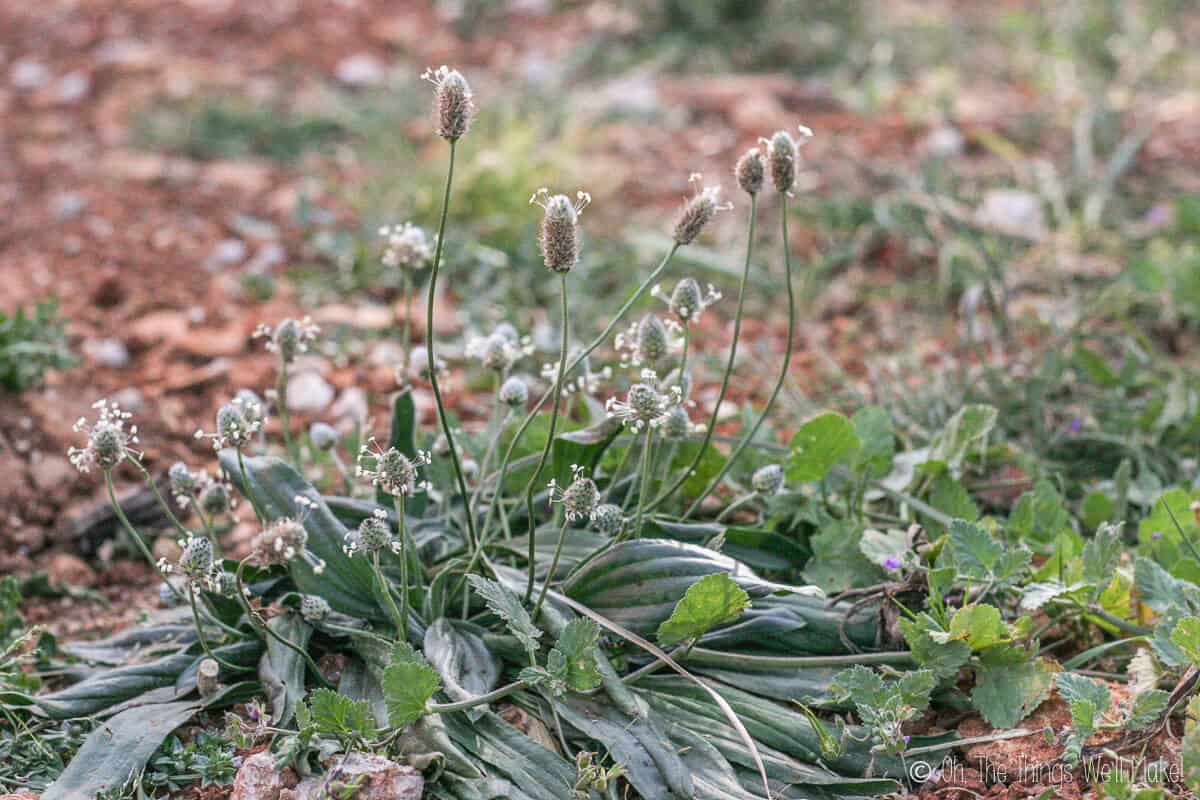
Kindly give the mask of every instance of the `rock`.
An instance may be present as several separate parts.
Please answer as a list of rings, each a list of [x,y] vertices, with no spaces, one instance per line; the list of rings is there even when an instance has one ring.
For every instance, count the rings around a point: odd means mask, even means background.
[[[272,267],[282,264],[286,259],[286,252],[282,245],[276,242],[266,242],[259,247],[250,261],[245,264],[246,273],[267,273]]]
[[[386,76],[385,67],[377,58],[368,53],[359,53],[342,59],[335,67],[335,76],[340,82],[353,87],[364,87],[375,86],[383,82]]]
[[[75,469],[66,458],[58,455],[43,455],[30,465],[30,476],[35,487],[43,493],[51,492],[73,483],[78,474]]]
[[[236,776],[230,800],[280,800],[282,792],[286,792],[296,785],[296,778],[290,769],[280,771],[275,767],[275,756],[266,750],[247,757],[243,762]]]
[[[358,387],[349,387],[343,391],[329,411],[336,421],[347,421],[353,424],[365,425],[369,411],[369,405],[366,392]]]
[[[919,152],[928,157],[942,159],[960,156],[965,151],[965,139],[960,131],[953,126],[943,125],[932,130],[919,142],[918,147]]]
[[[152,182],[161,179],[167,172],[167,161],[165,157],[156,153],[122,150],[113,150],[102,156],[97,164],[97,170],[103,176],[118,180],[126,180],[138,182]]]
[[[325,797],[334,796],[350,800],[421,800],[424,790],[424,781],[420,771],[410,766],[400,765],[384,757],[370,754],[351,753],[343,758],[335,757],[326,775],[320,778],[307,778],[292,790],[286,789],[278,794],[279,800],[318,800]],[[359,783],[357,790],[350,794],[342,794],[337,790]],[[236,792],[231,800],[239,800]]]
[[[250,194],[257,194],[268,188],[271,176],[271,170],[268,166],[250,161],[216,161],[208,164],[203,171],[204,180],[219,187],[237,190]]]
[[[84,99],[91,89],[91,80],[85,72],[79,71],[73,71],[61,77],[56,83],[54,90],[55,99],[61,104],[72,105]]]
[[[16,793],[0,795],[0,800],[40,800],[39,795],[29,792],[19,792],[21,793]]]
[[[50,79],[51,74],[49,68],[41,62],[26,58],[22,58],[14,62],[11,67],[9,77],[14,88],[24,91],[34,91],[45,85]]]
[[[114,337],[85,341],[82,347],[84,354],[97,365],[114,369],[120,369],[125,367],[129,364],[130,356],[128,349],[122,340]]]
[[[54,195],[49,204],[50,212],[57,222],[66,222],[77,218],[88,209],[88,201],[82,194],[72,191],[65,191]]]
[[[976,220],[981,225],[1011,236],[1035,241],[1041,239],[1045,233],[1045,223],[1041,199],[1033,193],[1015,189],[999,189],[987,191],[984,196],[980,205],[976,212]]]
[[[289,410],[297,413],[316,412],[323,410],[333,402],[335,395],[335,390],[325,379],[315,372],[309,371],[297,373],[289,378],[287,390],[287,405]]]
[[[118,404],[122,410],[136,414],[141,412],[145,406],[145,398],[142,392],[135,387],[126,387],[112,394],[112,400]]]
[[[247,257],[248,249],[246,245],[241,239],[223,239],[215,245],[205,264],[210,268],[228,267],[241,263]]]
[[[179,348],[193,355],[209,358],[215,358],[240,354],[246,348],[247,336],[241,323],[235,321],[221,328],[200,328],[189,331],[177,341]]]
[[[144,346],[150,346],[165,341],[174,341],[183,337],[188,332],[188,320],[184,313],[176,310],[161,310],[151,312],[130,323],[129,330],[132,338],[138,343]]]
[[[46,566],[49,581],[52,586],[66,586],[89,587],[95,584],[97,577],[95,571],[79,557],[69,553],[62,552],[53,554]]]

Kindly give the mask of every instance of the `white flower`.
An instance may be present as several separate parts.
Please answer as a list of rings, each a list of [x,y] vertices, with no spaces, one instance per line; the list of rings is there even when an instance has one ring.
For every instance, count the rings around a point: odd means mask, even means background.
[[[584,475],[585,468],[576,464],[571,464],[573,480],[565,489],[561,489],[553,478],[548,484],[549,504],[562,503],[567,520],[574,521],[590,517],[599,499],[598,489],[594,481]]]
[[[498,329],[489,335],[471,338],[465,350],[467,356],[478,360],[484,368],[504,374],[520,359],[534,352],[531,337],[515,339],[505,331]]]
[[[95,402],[91,407],[97,411],[97,417],[94,423],[81,416],[73,426],[74,431],[87,433],[88,443],[84,448],[69,447],[68,452],[69,461],[80,471],[87,472],[94,464],[105,470],[110,470],[124,460],[140,460],[142,453],[130,446],[139,443],[137,425],[125,426],[132,414],[122,411],[117,403],[102,399]]]
[[[382,509],[375,509],[370,516],[364,519],[356,530],[347,533],[344,538],[344,550],[349,557],[359,552],[371,554],[387,549],[397,554],[401,552],[403,547],[401,540],[393,537],[387,512]]]
[[[209,438],[215,450],[230,447],[240,449],[251,443],[254,437],[262,427],[264,418],[260,415],[255,419],[248,418],[244,410],[246,405],[235,400],[220,407],[216,415],[216,430],[210,434],[199,428],[193,436],[197,439]],[[251,411],[257,410],[252,406]]]
[[[381,227],[378,232],[386,241],[382,262],[385,266],[410,270],[419,270],[429,265],[434,255],[434,243],[423,229],[409,222]]]
[[[640,432],[646,425],[656,429],[668,421],[671,409],[682,403],[682,395],[678,386],[670,386],[665,393],[659,391],[657,374],[652,370],[643,370],[641,374],[642,381],[631,386],[623,402],[612,397],[607,401],[606,408],[610,417],[619,419],[635,432]]]
[[[265,324],[261,324],[254,330],[253,338],[267,338],[267,351],[278,353],[284,363],[292,363],[298,354],[306,353],[320,332],[320,328],[312,322],[311,317],[305,316],[302,320],[285,319],[274,329]]]
[[[689,277],[681,280],[669,296],[659,283],[652,288],[652,295],[666,303],[670,311],[680,322],[687,324],[699,319],[703,311],[724,297],[711,283],[707,284],[706,290],[702,291],[698,282]]]
[[[417,451],[415,459],[410,459],[394,447],[383,449],[372,436],[360,450],[356,473],[358,477],[365,478],[384,492],[393,496],[408,497],[429,488],[429,482],[419,481],[418,468],[432,463],[430,455],[424,451]]]

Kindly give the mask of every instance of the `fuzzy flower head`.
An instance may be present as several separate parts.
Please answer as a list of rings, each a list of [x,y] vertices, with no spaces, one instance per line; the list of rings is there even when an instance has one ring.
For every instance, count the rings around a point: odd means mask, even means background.
[[[706,290],[702,290],[700,284],[692,277],[685,277],[677,283],[669,297],[659,283],[652,290],[652,295],[667,303],[670,312],[680,323],[687,324],[698,319],[702,312],[722,298],[722,294],[710,283]]]
[[[237,392],[231,402],[239,408],[247,421],[252,424],[257,425],[261,428],[266,423],[266,406],[262,398],[250,388],[243,388]]]
[[[305,621],[312,623],[320,622],[326,619],[330,614],[332,610],[329,604],[324,598],[317,595],[310,595],[306,594],[301,597],[299,610],[302,617]]]
[[[733,204],[720,201],[720,186],[701,186],[702,176],[698,173],[693,173],[688,180],[695,185],[695,193],[685,201],[677,216],[673,234],[675,242],[680,245],[690,244],[718,212],[731,209]]]
[[[293,363],[299,354],[306,353],[320,332],[320,328],[312,322],[311,317],[306,316],[302,320],[286,319],[273,329],[269,325],[259,324],[254,333],[254,338],[267,338],[267,351],[277,353],[285,364]]]
[[[765,177],[766,165],[759,148],[751,148],[742,155],[736,163],[734,173],[739,187],[748,194],[755,195],[761,190]]]
[[[515,339],[498,330],[485,337],[476,337],[469,342],[466,348],[467,356],[478,360],[485,369],[505,375],[519,359],[533,352],[532,340],[528,337]]]
[[[472,92],[468,83],[461,73],[444,65],[435,69],[429,68],[420,76],[433,84],[435,88],[434,107],[433,111],[436,130],[439,136],[448,141],[455,142],[467,132],[476,111]]]
[[[384,251],[381,260],[384,265],[390,268],[414,271],[422,269],[430,264],[434,250],[432,241],[423,229],[409,222],[381,227],[378,234],[385,239]]]
[[[394,447],[383,449],[372,436],[360,451],[356,473],[358,477],[367,479],[375,486],[391,496],[409,497],[418,492],[429,488],[428,483],[419,480],[418,468],[431,463],[430,455],[423,451],[417,451],[415,459],[410,459]]]
[[[324,452],[328,452],[332,450],[336,447],[339,440],[339,436],[337,432],[333,427],[326,423],[317,421],[313,423],[309,429],[309,437],[312,444],[317,450]]]
[[[251,443],[254,437],[262,426],[261,418],[254,421],[247,418],[241,403],[231,402],[221,406],[216,413],[216,430],[210,434],[199,428],[194,435],[196,439],[210,438],[214,449],[219,450],[226,447],[231,447],[239,450]]]
[[[578,261],[580,246],[579,216],[591,201],[590,195],[582,191],[577,192],[575,201],[562,194],[551,195],[545,187],[536,190],[529,202],[544,209],[544,214],[539,233],[539,245],[547,268],[559,273],[569,272]]]
[[[200,479],[184,462],[176,462],[168,469],[168,480],[170,489],[180,505],[186,505],[188,498],[193,497],[200,487]]]
[[[812,131],[804,125],[798,127],[799,139],[794,138],[785,130],[778,131],[768,140],[761,140],[767,149],[767,159],[773,185],[779,193],[786,194],[794,187],[798,149],[814,136]]]
[[[669,387],[665,393],[660,391],[656,373],[652,370],[643,370],[641,374],[642,381],[631,385],[624,402],[611,397],[606,405],[609,417],[619,419],[636,433],[641,431],[644,427],[657,428],[666,423],[670,409],[682,403],[682,394],[677,386]]]
[[[562,503],[566,517],[570,522],[590,517],[596,506],[599,498],[598,488],[593,480],[585,475],[585,468],[579,465],[571,465],[573,480],[565,489],[561,489],[553,478],[548,485],[550,504]]]
[[[296,516],[279,518],[271,522],[251,540],[251,560],[259,566],[267,567],[286,564],[297,558],[304,560],[317,575],[321,574],[325,568],[325,562],[307,550],[308,534],[304,523],[308,516],[316,506],[316,502],[302,495],[298,495],[292,498],[298,510]]]
[[[81,416],[72,427],[77,432],[86,433],[88,441],[84,448],[70,447],[68,451],[69,461],[81,472],[88,472],[94,464],[107,472],[125,460],[140,460],[142,453],[131,446],[139,442],[137,425],[126,425],[131,417],[129,412],[122,411],[117,403],[102,399],[95,402],[92,407],[98,413],[93,423]]]
[[[386,511],[377,508],[373,513],[362,521],[356,530],[349,532],[345,535],[344,549],[347,555],[352,556],[359,552],[374,555],[386,549],[398,554],[403,549],[400,539],[393,537],[392,528]]]
[[[771,464],[760,468],[752,474],[751,484],[754,491],[763,496],[773,496],[777,494],[783,489],[785,476],[782,467],[777,464]]]
[[[675,441],[680,441],[695,433],[702,432],[705,426],[698,424],[693,424],[687,412],[680,404],[669,409],[662,426],[665,438]]]
[[[229,483],[212,478],[205,473],[201,473],[201,486],[198,496],[198,502],[204,513],[211,515],[225,513],[233,507],[233,497],[232,488]]]
[[[206,537],[189,535],[182,543],[182,552],[177,562],[171,563],[166,558],[158,560],[158,567],[164,574],[173,573],[179,574],[191,585],[208,589],[213,588],[214,576],[214,554],[212,542]]]
[[[621,354],[621,366],[655,366],[671,352],[680,348],[683,340],[676,334],[681,328],[673,321],[665,322],[655,314],[651,313],[646,315],[638,322],[631,324],[626,331],[618,333],[614,341],[615,348]]]
[[[509,377],[500,388],[498,397],[500,402],[507,407],[516,409],[524,408],[528,400],[529,391],[526,382],[518,377]]]
[[[410,352],[407,368],[407,378],[412,381],[429,381],[431,377],[427,347],[417,347]],[[447,368],[445,362],[439,357],[435,355],[435,366],[438,376],[445,374]],[[406,383],[402,378],[404,377],[400,370],[397,370],[397,382]]]
[[[623,511],[620,506],[609,503],[597,505],[593,510],[590,518],[592,526],[597,532],[609,536],[616,536],[622,531],[625,521]]]

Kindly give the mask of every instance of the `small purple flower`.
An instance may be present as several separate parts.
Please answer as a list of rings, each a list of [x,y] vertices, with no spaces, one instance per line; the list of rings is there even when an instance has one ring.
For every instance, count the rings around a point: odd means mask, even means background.
[[[1069,433],[1076,436],[1082,430],[1083,422],[1081,418],[1077,417],[1072,419],[1069,426]]]
[[[895,570],[901,568],[901,562],[899,558],[892,556],[894,557],[888,557],[884,562],[884,568],[891,570]]]
[[[1151,534],[1151,540],[1158,541],[1162,535],[1160,531],[1156,531]]]
[[[907,735],[903,735],[903,740],[906,746],[910,741],[912,736]]]

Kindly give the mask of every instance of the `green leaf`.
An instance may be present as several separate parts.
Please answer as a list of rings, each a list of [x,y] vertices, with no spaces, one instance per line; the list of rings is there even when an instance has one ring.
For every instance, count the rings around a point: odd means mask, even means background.
[[[394,727],[404,727],[418,720],[425,714],[428,701],[441,687],[441,681],[437,672],[407,643],[399,642],[395,647],[390,666],[384,671],[382,684],[390,722]]]
[[[956,564],[963,575],[974,580],[985,580],[991,576],[994,568],[1003,554],[1003,547],[990,533],[979,524],[960,519],[954,519],[950,527],[950,539],[951,551]]]
[[[972,447],[983,442],[996,423],[998,413],[995,408],[987,405],[978,404],[964,406],[949,420],[931,444],[929,458],[933,460],[942,461],[957,469]]]
[[[749,605],[749,595],[725,573],[716,573],[702,577],[692,585],[676,605],[670,617],[661,624],[657,633],[658,643],[664,647],[671,647],[683,641],[698,638],[716,626],[736,620]]]
[[[803,424],[791,441],[786,471],[788,479],[795,482],[818,481],[824,479],[832,467],[846,459],[860,449],[862,443],[855,431],[854,426],[844,415],[836,412],[825,412]]]
[[[599,638],[599,627],[592,621],[585,618],[576,618],[567,624],[548,656],[547,670],[554,679],[570,690],[582,692],[597,688],[601,682],[601,675],[598,669],[595,651]]]
[[[285,725],[292,719],[297,705],[304,698],[306,662],[296,651],[278,642],[276,638],[271,637],[266,640],[267,648],[259,664],[258,675],[266,691],[271,709],[271,723],[278,726]],[[295,612],[271,618],[267,623],[276,634],[302,649],[306,648],[313,629]]]
[[[1171,575],[1156,562],[1148,558],[1138,557],[1135,561],[1135,585],[1139,596],[1143,603],[1162,614],[1172,610],[1188,610],[1186,600],[1188,593],[1180,581]]]
[[[78,798],[93,798],[104,792],[124,787],[132,777],[145,767],[146,763],[170,733],[187,722],[204,705],[194,700],[168,703],[139,705],[122,711],[93,730],[67,767],[42,795],[43,800],[74,800]]]
[[[1188,658],[1196,665],[1200,665],[1200,620],[1195,617],[1184,617],[1175,626],[1170,638],[1171,642],[1181,649]]]
[[[957,480],[947,473],[943,473],[934,480],[928,501],[931,506],[950,517],[974,522],[979,516],[979,511],[969,491]],[[922,514],[923,520],[934,536],[945,531],[945,527],[942,523]]]
[[[375,731],[374,721],[368,704],[364,701],[357,701],[332,690],[321,688],[314,691],[310,697],[311,723],[316,726],[318,732],[343,740],[352,739],[367,739],[373,736]],[[301,714],[297,713],[298,721]]]
[[[1114,525],[1101,525],[1091,539],[1085,544],[1083,552],[1083,576],[1085,581],[1096,584],[1104,583],[1119,561],[1123,548],[1118,527]]]
[[[417,453],[416,438],[417,431],[415,402],[411,390],[405,387],[394,398],[388,443],[388,447],[394,447],[410,459],[415,459]],[[406,500],[406,514],[419,518],[424,512],[428,496],[424,493],[417,493]],[[375,500],[377,504],[389,509],[395,509],[394,497],[377,487],[375,494]]]
[[[1108,688],[1105,684],[1082,675],[1064,672],[1056,675],[1056,685],[1060,694],[1066,702],[1072,705],[1079,702],[1090,702],[1098,711],[1107,711],[1111,703],[1111,696]]]
[[[908,543],[908,538],[905,531],[897,529],[883,531],[868,529],[863,532],[859,545],[860,552],[871,562],[885,569],[893,569],[909,560],[912,556]]]
[[[542,632],[533,623],[528,613],[517,596],[498,582],[473,574],[467,577],[474,591],[481,596],[491,610],[505,621],[509,629],[520,641],[530,655],[536,654]]]
[[[920,614],[915,619],[903,618],[899,621],[899,625],[915,661],[923,668],[932,672],[939,681],[947,681],[953,679],[970,658],[972,648],[964,641],[949,641],[942,643],[936,642],[929,633],[940,630],[933,619],[927,614]]]
[[[831,594],[851,588],[870,586],[886,578],[886,573],[863,555],[859,546],[863,531],[857,524],[849,520],[837,520],[828,524],[810,539],[813,555],[804,568],[802,574],[805,580]]]
[[[1037,481],[1033,489],[1021,495],[1014,507],[1007,524],[1007,530],[1022,542],[1031,543],[1041,549],[1051,548],[1059,535],[1064,532],[1071,533],[1071,517],[1063,499],[1053,484],[1047,480]]]
[[[1016,726],[1048,696],[1053,685],[1052,671],[1042,659],[1029,659],[1017,649],[997,648],[997,652],[981,654],[981,665],[976,669],[975,686],[971,694],[972,703],[987,722],[997,728],[1010,728]]]
[[[855,472],[871,479],[878,479],[887,475],[891,468],[894,451],[894,437],[891,419],[886,410],[879,406],[867,406],[860,409],[851,417],[855,433],[861,443],[861,447],[855,455],[852,463]]]
[[[1154,689],[1143,692],[1135,696],[1125,723],[1129,727],[1135,730],[1142,730],[1158,720],[1167,707],[1170,695],[1166,691]]]
[[[485,694],[495,688],[500,674],[500,660],[489,651],[481,636],[466,628],[465,622],[461,626],[442,616],[427,628],[423,643],[424,655],[441,676],[445,693],[454,701],[463,701]],[[467,715],[477,718],[482,712],[482,707],[467,710]]]
[[[829,690],[836,697],[850,699],[857,705],[881,707],[887,701],[887,690],[883,679],[876,671],[861,665],[854,665],[837,673]]]
[[[948,641],[965,641],[973,651],[979,651],[995,645],[1007,642],[1011,638],[1008,628],[1003,621],[999,610],[993,606],[972,604],[963,607],[956,611],[950,622]],[[934,636],[935,641],[940,637]]]

